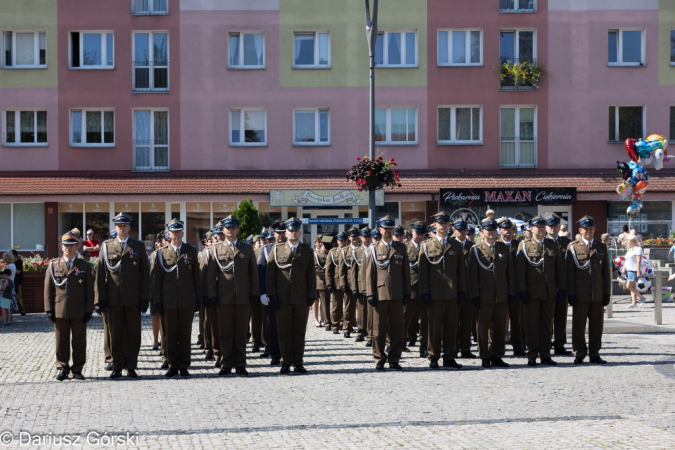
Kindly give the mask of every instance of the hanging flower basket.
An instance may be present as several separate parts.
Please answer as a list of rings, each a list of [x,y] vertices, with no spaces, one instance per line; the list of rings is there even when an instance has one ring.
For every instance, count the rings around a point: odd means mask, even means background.
[[[397,164],[394,158],[385,160],[381,155],[372,160],[367,157],[357,157],[358,163],[352,166],[347,172],[346,179],[356,182],[358,191],[383,189],[385,187],[400,187],[401,185],[398,170],[393,170]]]

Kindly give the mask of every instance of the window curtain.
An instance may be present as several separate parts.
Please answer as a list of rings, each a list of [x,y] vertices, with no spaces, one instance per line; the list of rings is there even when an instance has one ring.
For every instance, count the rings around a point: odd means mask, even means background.
[[[448,31],[440,31],[438,34],[438,60],[439,64],[448,64]]]
[[[296,111],[295,116],[296,123],[295,136],[295,142],[301,143],[306,142],[315,142],[315,111]]]
[[[234,67],[239,65],[239,35],[233,34],[230,37],[230,47],[229,51],[230,59],[230,65]]]
[[[261,34],[254,34],[253,37],[255,50],[257,58],[257,65],[262,66],[264,62],[263,57],[264,56],[263,51],[263,37],[265,37]]]
[[[135,111],[135,169],[146,168],[150,166],[150,119],[151,111]]]

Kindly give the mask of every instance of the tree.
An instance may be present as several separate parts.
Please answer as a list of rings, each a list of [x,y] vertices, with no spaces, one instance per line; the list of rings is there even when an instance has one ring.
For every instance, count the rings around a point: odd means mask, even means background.
[[[240,222],[240,232],[238,236],[239,239],[244,239],[261,231],[262,226],[258,211],[254,206],[251,199],[248,199],[241,202],[233,213],[232,215],[236,217]]]

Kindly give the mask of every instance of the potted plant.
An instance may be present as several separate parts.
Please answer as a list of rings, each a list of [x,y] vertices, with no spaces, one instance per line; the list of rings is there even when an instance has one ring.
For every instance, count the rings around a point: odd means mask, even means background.
[[[380,189],[386,187],[401,187],[400,179],[398,170],[393,169],[397,166],[394,158],[388,159],[384,159],[381,155],[373,160],[366,156],[362,158],[357,156],[358,163],[352,166],[347,172],[346,179],[356,182],[358,191]]]
[[[536,62],[528,60],[518,61],[513,61],[509,59],[503,59],[498,68],[500,72],[500,85],[503,87],[526,87],[535,89],[537,88],[545,71],[543,67],[539,66]]]

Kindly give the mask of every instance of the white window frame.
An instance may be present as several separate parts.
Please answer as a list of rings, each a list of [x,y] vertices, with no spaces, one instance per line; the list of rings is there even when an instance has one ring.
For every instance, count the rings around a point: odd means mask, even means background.
[[[619,125],[619,108],[626,108],[637,107],[642,108],[642,135],[645,136],[647,135],[646,131],[647,129],[646,118],[647,120],[646,109],[646,105],[628,105],[625,104],[621,105],[608,105],[615,108],[615,125],[614,140],[608,141],[611,143],[623,143],[619,139],[620,134]],[[636,136],[635,139],[640,138],[640,136]]]
[[[382,30],[378,31],[378,35],[383,34],[383,63],[375,66],[379,68],[415,68],[419,67],[419,45],[418,30],[407,29],[409,30]],[[412,64],[407,64],[404,62],[407,58],[406,52],[407,48],[404,44],[401,47],[401,59],[402,63],[394,65],[388,63],[388,35],[393,34],[393,33],[400,34],[405,38],[406,33],[414,33],[415,39],[415,62]]]
[[[520,6],[520,2],[523,0],[514,0],[514,9],[501,9],[501,6],[500,9],[500,13],[529,13],[536,12],[537,10],[537,0],[533,0],[533,5],[532,9],[521,9]]]
[[[615,66],[624,67],[639,67],[646,66],[646,30],[643,28],[613,28],[608,30],[608,41],[609,39],[609,33],[613,32],[617,32],[617,62],[609,62],[609,54],[607,62],[608,66],[617,67]],[[641,49],[640,62],[623,62],[623,32],[627,31],[641,31]]]
[[[48,126],[49,122],[47,122],[47,142],[37,142],[37,113],[42,112],[47,113],[46,109],[7,108],[9,109],[2,110],[2,145],[10,147],[47,147],[49,139],[49,131]],[[34,120],[35,138],[34,142],[26,143],[20,141],[21,126],[20,121],[20,112],[34,112]],[[7,142],[7,125],[6,121],[8,112],[14,112],[15,116],[15,139],[18,142]],[[49,120],[47,116],[47,121]]]
[[[258,70],[266,68],[266,36],[264,31],[233,31],[228,33],[227,50],[228,48],[228,56],[227,60],[229,69],[242,70]],[[244,42],[243,35],[263,35],[263,61],[262,65],[244,65]],[[231,59],[229,54],[230,48],[229,40],[232,35],[239,35],[239,59],[240,63],[237,65],[231,65]]]
[[[2,40],[1,67],[4,69],[43,69],[47,68],[48,55],[47,50],[47,35],[46,31],[25,30],[3,30],[1,38]],[[17,52],[16,39],[17,33],[26,34],[33,33],[34,53],[34,64],[30,65],[21,65],[17,66],[16,61]],[[5,33],[11,33],[12,47],[12,65],[10,66],[6,65],[5,52]],[[45,64],[40,64],[40,35],[45,34]]]
[[[267,146],[268,136],[268,131],[267,112],[266,108],[258,107],[242,107],[240,108],[234,107],[229,110],[229,138],[228,136],[229,145],[234,147],[245,146],[257,147],[262,146]],[[245,111],[263,111],[265,114],[265,142],[251,142],[249,143],[245,142]],[[240,142],[236,142],[232,141],[232,130],[233,132],[232,114],[235,110],[240,112]]]
[[[110,30],[101,31],[99,30],[73,30],[68,33],[68,68],[72,70],[113,70],[115,67],[115,44],[114,31]],[[83,53],[83,34],[100,34],[102,47],[101,50],[101,57],[102,65],[93,66],[89,65],[87,66],[83,65],[84,56]],[[80,67],[74,67],[73,64],[72,33],[79,33],[79,49]],[[107,35],[112,33],[112,44],[113,58],[112,65],[107,65]]]
[[[293,146],[329,146],[331,142],[330,125],[331,125],[330,116],[330,108],[294,108],[293,113]],[[308,112],[313,111],[315,115],[315,130],[314,135],[315,141],[311,142],[296,141],[296,112]],[[328,140],[325,142],[320,142],[320,112],[328,112]]]
[[[538,168],[538,107],[535,105],[500,105],[499,123],[500,139],[500,167],[509,169],[512,168]],[[520,150],[520,113],[521,109],[530,108],[534,109],[533,133],[534,147],[534,166],[525,166],[516,162],[514,166],[502,166],[501,155],[502,136],[501,135],[501,118],[502,120],[501,110],[507,108],[515,108],[516,112],[514,119],[515,126],[514,135],[515,151],[516,159],[519,160]]]
[[[439,29],[437,32],[437,42],[441,41],[440,35],[442,31],[448,33],[447,44],[448,53],[447,57],[448,63],[441,63],[440,45],[437,45],[437,65],[440,67],[454,67],[477,66],[483,66],[483,29],[477,29],[465,28],[459,29]],[[476,63],[469,62],[465,63],[452,63],[453,57],[452,49],[453,37],[453,32],[464,32],[466,37],[466,42],[465,51],[467,56],[467,60],[471,60],[471,32],[480,32],[480,61]]]
[[[294,31],[293,36],[293,68],[298,69],[331,69],[331,35],[329,31]],[[307,65],[299,65],[295,64],[295,40],[297,35],[307,35],[312,33],[314,36],[314,56],[315,64]],[[328,38],[327,58],[328,62],[325,66],[318,63],[320,56],[319,34],[326,34]]]
[[[5,204],[10,206],[10,225],[8,230],[3,230],[4,233],[8,233],[10,236],[10,248],[4,249],[0,248],[0,250],[7,251],[15,248],[14,246],[19,244],[15,243],[15,217],[14,205],[32,204],[38,202],[18,202],[14,203],[10,202],[0,202],[0,203]],[[22,252],[29,251],[45,251],[45,247],[41,248],[22,248],[17,250]]]
[[[514,46],[514,58],[517,62],[521,60],[520,54],[519,41],[519,34],[522,32],[533,32],[533,52],[532,59],[534,63],[537,59],[537,29],[531,28],[512,28],[507,29],[499,29],[500,34],[504,32],[515,32]],[[502,58],[501,51],[501,43],[499,43],[499,57],[501,62]]]
[[[114,108],[71,108],[69,111],[69,142],[71,147],[116,147],[116,116]],[[92,143],[84,142],[86,138],[86,112],[101,112],[102,141],[104,138],[105,130],[104,112],[113,112],[113,127],[114,143]],[[73,142],[73,123],[72,114],[76,111],[80,111],[82,116],[82,138],[83,142],[77,143]]]
[[[483,145],[483,107],[480,105],[439,105],[437,108],[437,128],[439,125],[440,109],[450,109],[450,132],[451,140],[440,140],[439,136],[440,134],[440,127],[437,131],[437,145]],[[456,136],[456,116],[458,107],[464,109],[468,108],[472,109],[477,108],[479,109],[479,140],[458,140]]]
[[[136,30],[132,32],[132,54],[131,52],[132,62],[131,66],[132,74],[132,92],[137,93],[152,93],[157,92],[162,93],[166,93],[170,92],[170,84],[171,80],[170,71],[171,60],[170,55],[170,32],[167,30]],[[138,66],[133,62],[136,54],[135,50],[136,34],[149,34],[149,51],[153,52],[149,57],[149,64],[148,68],[149,72],[149,88],[141,88],[136,86],[136,68],[142,68],[147,66]],[[156,34],[167,34],[167,59],[166,63],[167,77],[167,88],[156,88],[154,78],[154,68],[163,68],[164,66],[155,67],[154,55],[154,40]]]
[[[170,123],[171,118],[168,108],[134,108],[132,111],[132,125],[133,147],[133,170],[140,172],[147,172],[168,171],[170,167],[170,150],[171,146],[170,141],[170,134],[171,130]],[[150,145],[146,146],[150,148],[150,158],[154,164],[148,169],[137,169],[136,162],[136,140],[136,112],[150,112],[150,125],[149,136],[151,136]],[[155,145],[154,136],[154,124],[155,126],[154,116],[156,112],[167,112],[167,128],[168,132],[166,145]],[[167,166],[157,166],[154,162],[154,151],[155,147],[166,147],[167,151]]]
[[[376,141],[375,145],[400,146],[411,146],[419,144],[419,110],[417,107],[405,106],[393,106],[389,107],[384,107],[376,108],[376,110],[386,110],[385,129],[386,141]],[[391,111],[395,109],[402,109],[407,111],[411,109],[415,109],[415,141],[391,141]],[[406,122],[407,120],[407,113],[406,115]]]
[[[147,0],[149,6],[147,11],[140,11],[142,12],[135,11],[135,4],[143,0],[131,0],[131,15],[169,15],[170,0]],[[154,4],[158,1],[163,1],[166,5],[166,11],[158,12],[154,10]]]

